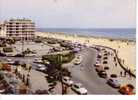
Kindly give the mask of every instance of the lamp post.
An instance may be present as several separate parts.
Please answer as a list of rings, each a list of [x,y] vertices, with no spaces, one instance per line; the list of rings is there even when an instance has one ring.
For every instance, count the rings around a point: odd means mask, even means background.
[[[62,80],[63,78],[63,70],[61,68],[60,73],[60,80],[62,87],[62,94],[67,94],[67,89],[66,85],[64,85]],[[59,54],[58,57],[58,61],[59,65],[57,65],[61,67],[62,63],[62,58],[63,60],[62,55]]]

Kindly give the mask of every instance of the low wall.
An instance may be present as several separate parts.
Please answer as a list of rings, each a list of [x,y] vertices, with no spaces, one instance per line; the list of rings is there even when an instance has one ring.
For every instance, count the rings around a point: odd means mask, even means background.
[[[123,64],[122,65],[121,59],[120,59],[116,50],[116,49],[111,48],[106,46],[97,45],[93,45],[95,46],[107,48],[112,50],[113,51],[114,51],[116,57],[118,62],[122,69],[123,69],[132,76],[136,78],[136,76],[130,69],[126,69],[128,68]]]

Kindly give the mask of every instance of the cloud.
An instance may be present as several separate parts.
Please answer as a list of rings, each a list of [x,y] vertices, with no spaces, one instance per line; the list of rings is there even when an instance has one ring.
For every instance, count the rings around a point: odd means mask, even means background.
[[[81,27],[85,28],[92,27],[135,27],[136,23],[134,22],[136,21],[135,14],[135,10],[136,4],[135,6],[136,1],[134,0],[0,0],[0,8],[1,6],[0,15],[0,19],[4,19],[12,17],[25,17],[30,18],[36,21],[37,25],[41,27]]]

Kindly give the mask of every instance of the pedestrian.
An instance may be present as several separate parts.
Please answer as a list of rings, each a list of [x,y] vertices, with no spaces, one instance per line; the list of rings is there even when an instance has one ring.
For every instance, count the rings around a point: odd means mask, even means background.
[[[127,71],[125,69],[124,73],[124,77],[126,77]]]
[[[15,72],[16,76],[18,72],[17,68],[16,67]]]
[[[29,68],[29,73],[31,71],[32,67],[30,65]]]
[[[22,81],[25,82],[25,75],[23,73],[23,77]]]
[[[124,63],[124,58],[123,60],[123,65]]]
[[[122,77],[122,71],[120,71],[120,77]]]
[[[128,72],[131,79],[131,70],[129,68]]]
[[[31,78],[27,77],[26,82],[26,86],[28,86],[29,88],[30,83],[30,79]]]
[[[116,61],[116,57],[114,57],[114,61]]]
[[[117,63],[115,63],[116,68],[117,67]]]

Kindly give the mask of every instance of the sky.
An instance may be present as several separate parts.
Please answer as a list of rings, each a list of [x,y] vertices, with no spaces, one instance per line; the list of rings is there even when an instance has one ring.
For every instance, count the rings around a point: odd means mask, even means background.
[[[135,8],[136,6],[136,0],[0,0],[0,21],[1,21],[12,18],[27,18],[31,19],[35,22],[37,27],[44,28],[135,28],[136,26],[136,12]]]

